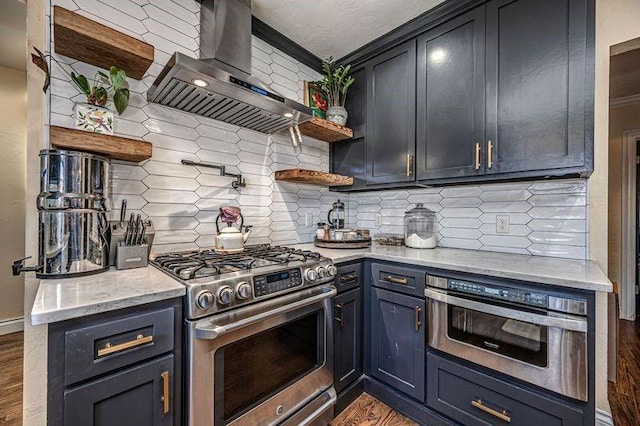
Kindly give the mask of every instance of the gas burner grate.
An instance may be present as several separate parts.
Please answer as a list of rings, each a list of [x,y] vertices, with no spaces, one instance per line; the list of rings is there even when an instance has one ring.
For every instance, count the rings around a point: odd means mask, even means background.
[[[280,246],[272,246],[268,244],[246,246],[242,253],[221,253],[208,249],[155,255],[151,262],[167,272],[184,280],[207,277],[268,266],[279,265],[285,265],[291,262],[305,262],[320,259],[321,255],[315,252]]]

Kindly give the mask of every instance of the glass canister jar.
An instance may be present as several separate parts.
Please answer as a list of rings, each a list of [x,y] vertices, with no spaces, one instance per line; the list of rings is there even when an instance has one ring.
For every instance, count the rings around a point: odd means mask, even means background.
[[[404,221],[405,229],[405,246],[413,248],[432,248],[436,247],[436,241],[435,227],[436,215],[434,211],[424,207],[422,203],[418,203],[414,208],[405,212],[405,217]]]

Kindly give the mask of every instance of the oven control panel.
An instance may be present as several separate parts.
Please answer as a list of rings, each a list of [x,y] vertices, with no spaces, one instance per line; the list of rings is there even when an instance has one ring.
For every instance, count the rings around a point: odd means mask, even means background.
[[[260,275],[254,277],[254,296],[259,297],[282,291],[288,289],[302,286],[303,282],[300,269],[291,269],[289,270],[276,272],[276,273]]]
[[[491,286],[462,280],[448,279],[448,288],[455,291],[487,297],[517,303],[542,307],[547,307],[548,302],[546,294],[533,291],[511,288],[506,288],[495,286]]]

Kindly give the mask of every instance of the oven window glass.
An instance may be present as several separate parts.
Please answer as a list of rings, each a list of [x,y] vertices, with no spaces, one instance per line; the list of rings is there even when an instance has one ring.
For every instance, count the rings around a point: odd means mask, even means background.
[[[322,312],[317,312],[222,347],[215,353],[216,376],[215,380],[216,402],[216,425],[228,423],[286,387],[324,364],[324,324]],[[223,412],[223,420],[219,417]]]
[[[455,306],[448,305],[448,336],[453,339],[494,352],[498,353],[507,357],[520,360],[536,366],[546,367],[548,363],[547,344],[547,327],[519,321]]]

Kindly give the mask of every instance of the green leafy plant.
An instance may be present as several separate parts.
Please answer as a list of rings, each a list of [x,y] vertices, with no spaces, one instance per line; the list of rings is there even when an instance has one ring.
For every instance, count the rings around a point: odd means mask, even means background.
[[[44,55],[41,51],[34,47],[37,54],[32,54],[32,61],[45,72],[45,79],[43,90],[45,94],[50,84],[50,73],[47,61],[47,57],[58,64],[63,71],[69,76],[72,84],[79,92],[87,97],[87,102],[94,105],[105,107],[111,95],[113,102],[118,114],[122,114],[128,106],[130,94],[125,71],[111,66],[108,75],[101,71],[97,71],[92,80],[87,79],[84,75],[77,73],[70,65],[69,67],[73,70],[69,73],[52,55]]]
[[[323,79],[318,81],[313,82],[319,89],[326,93],[330,106],[338,106],[345,107],[347,92],[349,88],[356,80],[349,74],[352,65],[337,65],[332,56],[327,59],[323,60],[322,67],[324,74]]]

